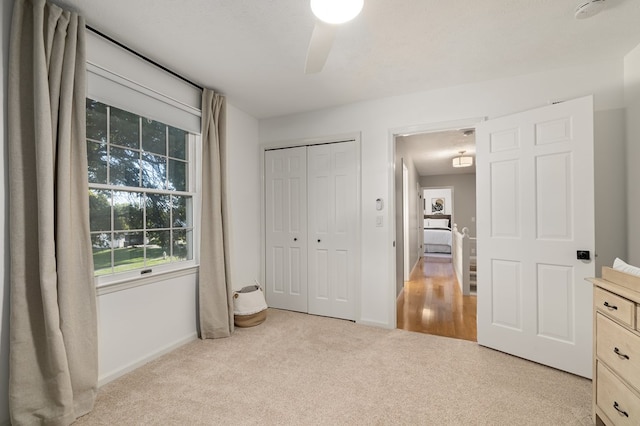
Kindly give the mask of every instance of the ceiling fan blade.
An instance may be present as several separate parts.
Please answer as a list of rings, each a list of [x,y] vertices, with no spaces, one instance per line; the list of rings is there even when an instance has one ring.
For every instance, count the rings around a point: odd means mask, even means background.
[[[305,74],[311,74],[320,72],[323,68],[332,46],[338,27],[334,25],[328,24],[318,21],[315,26],[312,34],[308,49],[305,68]]]

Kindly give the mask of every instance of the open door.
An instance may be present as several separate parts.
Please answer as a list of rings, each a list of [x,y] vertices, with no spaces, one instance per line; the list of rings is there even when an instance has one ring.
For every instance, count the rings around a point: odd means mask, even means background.
[[[593,100],[590,96],[483,122],[477,128],[477,156],[478,336],[479,344],[578,375],[590,378],[592,374],[592,288],[584,279],[595,275],[594,261],[577,259],[577,250],[585,250],[594,255],[594,172],[593,145]]]

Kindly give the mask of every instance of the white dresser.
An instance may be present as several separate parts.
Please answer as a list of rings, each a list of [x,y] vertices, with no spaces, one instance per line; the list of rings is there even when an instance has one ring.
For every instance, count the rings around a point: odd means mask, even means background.
[[[596,424],[615,425],[640,425],[640,277],[628,274],[603,266],[602,277],[589,279],[594,285],[594,338],[593,407]]]

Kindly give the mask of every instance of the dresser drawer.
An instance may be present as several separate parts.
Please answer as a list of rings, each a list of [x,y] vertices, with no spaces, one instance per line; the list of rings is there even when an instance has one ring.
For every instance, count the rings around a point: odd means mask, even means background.
[[[597,317],[596,324],[597,329],[596,346],[596,351],[597,357],[622,377],[632,386],[640,391],[640,337],[604,316],[596,313]]]
[[[600,288],[595,288],[594,293],[594,304],[597,310],[608,316],[609,316],[618,320],[632,328],[635,328],[635,321],[636,307],[634,302],[609,292]]]
[[[636,426],[640,424],[640,399],[604,365],[598,361],[597,366],[597,372],[596,403],[600,408],[615,425],[632,425]]]

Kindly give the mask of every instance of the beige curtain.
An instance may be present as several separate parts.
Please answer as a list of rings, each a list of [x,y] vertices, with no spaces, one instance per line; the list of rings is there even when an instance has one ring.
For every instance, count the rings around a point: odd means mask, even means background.
[[[8,103],[8,130],[11,284],[9,401],[12,425],[30,424],[67,425],[92,409],[96,394],[97,376],[97,348],[96,303],[89,226],[85,121],[85,25],[83,19],[43,0],[15,0],[10,40]]]
[[[199,303],[200,335],[202,339],[228,337],[234,330],[228,235],[229,236],[225,178],[226,174],[226,103],[224,97],[204,88],[202,100],[202,170],[202,207],[200,265],[199,278]]]

